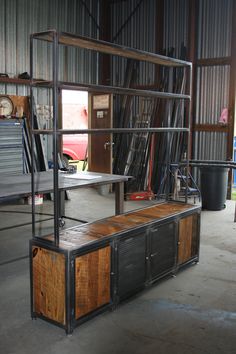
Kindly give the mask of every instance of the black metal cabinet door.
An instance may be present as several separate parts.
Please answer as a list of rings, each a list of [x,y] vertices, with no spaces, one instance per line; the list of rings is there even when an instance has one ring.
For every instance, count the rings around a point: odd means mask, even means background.
[[[176,222],[171,222],[155,227],[150,230],[150,278],[154,279],[170,271],[175,267],[176,261],[176,254],[177,250],[176,241]]]
[[[118,281],[117,288],[118,298],[122,299],[136,292],[136,291],[144,286],[146,279],[146,231],[138,233],[131,235],[121,240],[118,244]]]

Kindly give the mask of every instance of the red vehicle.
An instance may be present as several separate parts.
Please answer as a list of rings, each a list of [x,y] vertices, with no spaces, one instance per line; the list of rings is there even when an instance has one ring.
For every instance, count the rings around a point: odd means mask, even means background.
[[[77,135],[71,134],[73,135],[63,135],[63,155],[65,163],[68,164],[68,160],[85,160],[87,156],[88,134],[83,134]],[[63,109],[63,127],[66,129],[88,129],[88,122],[87,105],[77,103],[73,104],[69,102],[68,104],[64,104]]]
[[[65,159],[70,160],[82,160],[86,159],[87,155],[87,150],[88,138],[87,134],[82,134],[84,135],[64,135],[63,138],[63,155]]]

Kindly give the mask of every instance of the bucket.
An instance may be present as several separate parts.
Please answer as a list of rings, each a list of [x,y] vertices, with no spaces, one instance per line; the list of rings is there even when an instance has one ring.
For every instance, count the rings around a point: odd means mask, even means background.
[[[202,207],[203,209],[212,210],[221,210],[225,208],[227,192],[228,173],[229,169],[222,167],[213,167],[210,166],[206,167],[201,167],[201,185]]]

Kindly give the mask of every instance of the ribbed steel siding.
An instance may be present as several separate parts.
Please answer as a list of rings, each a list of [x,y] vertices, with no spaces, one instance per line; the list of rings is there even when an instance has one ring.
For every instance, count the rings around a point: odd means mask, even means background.
[[[200,59],[208,58],[227,57],[231,55],[231,39],[232,17],[232,0],[199,0],[198,39],[197,57]],[[222,109],[229,106],[230,66],[226,65],[224,66],[218,66],[198,67],[197,72],[197,85],[196,108],[196,124],[218,124]],[[194,146],[195,158],[202,159],[216,159],[225,160],[227,157],[227,134],[219,132],[197,132],[195,135],[195,141]]]
[[[232,16],[232,8],[233,0],[199,0],[199,15],[198,20],[199,28],[198,39],[198,49],[197,58],[212,58],[230,56],[231,48],[231,38]]]
[[[0,6],[1,19],[0,24],[0,42],[1,46],[0,57],[0,72],[6,73],[11,77],[16,77],[21,73],[27,71],[29,74],[29,54],[30,56],[29,44],[30,34],[34,32],[43,31],[49,29],[54,29],[97,38],[97,27],[94,20],[89,16],[88,12],[80,1],[74,0],[10,0],[0,0]],[[92,83],[91,82],[95,83],[97,78],[96,69],[96,65],[94,61],[96,54],[83,50],[69,48],[66,52],[65,48],[60,48],[59,69],[60,67],[60,79]],[[37,64],[35,67],[34,76],[38,78],[50,79],[52,76],[52,53],[51,46],[45,43],[38,42],[37,47]],[[22,85],[14,85],[0,84],[0,94],[25,95],[29,95],[29,87]],[[50,90],[40,89],[35,92],[35,99],[38,104],[51,106],[52,98],[52,94]],[[99,2],[95,0],[89,0],[85,2],[88,9],[96,19],[98,11]],[[48,158],[52,157],[50,136],[45,138],[45,146],[48,152]],[[51,120],[40,119],[41,127],[47,128],[51,128]]]
[[[151,52],[155,52],[155,29],[156,7],[156,1],[152,0],[148,1],[144,0],[140,3],[140,0],[131,0],[129,1],[124,1],[111,4],[111,23],[112,27],[111,32],[111,38],[113,42],[127,46]],[[121,58],[113,58],[112,63],[112,83],[118,85],[123,85],[126,66],[126,60]],[[145,63],[140,63],[138,83],[142,85],[154,84],[154,65]],[[124,27],[119,33],[119,31],[130,15],[135,9],[139,3],[140,5]]]
[[[196,124],[218,124],[221,113],[224,107],[228,107],[229,103],[229,89],[228,89],[230,77],[230,66],[211,66],[207,67],[198,67],[197,72],[197,92],[199,92],[196,98]]]
[[[172,47],[176,50],[174,55],[176,58],[180,58],[181,52],[181,43],[186,47],[188,38],[188,9],[189,1],[185,0],[164,0],[164,31],[163,46],[166,50],[166,56],[168,53],[168,48]]]
[[[7,72],[11,78],[25,71],[29,72],[29,39],[30,33],[54,28],[60,30],[89,36],[97,38],[97,29],[96,25],[81,2],[76,0],[27,0],[23,1],[11,0],[1,0],[0,5],[1,20],[0,23],[0,39],[1,43],[0,66],[0,72]],[[75,49],[68,51],[67,64],[61,57],[60,66],[61,78],[86,81],[89,82],[95,82],[96,78],[96,65],[94,65],[94,54],[90,53],[80,52]],[[46,44],[40,44],[37,53],[39,61],[35,73],[35,77],[50,78],[52,71],[52,67],[50,63],[51,56],[51,52]],[[0,84],[0,93],[24,95],[28,94],[28,88],[24,86],[4,85]],[[95,18],[97,17],[99,2],[94,0],[85,1],[87,7]],[[65,50],[61,49],[61,53]]]
[[[226,158],[227,146],[227,135],[226,133],[216,132],[196,132],[196,137],[195,146],[196,158],[205,160],[203,159],[223,160]]]

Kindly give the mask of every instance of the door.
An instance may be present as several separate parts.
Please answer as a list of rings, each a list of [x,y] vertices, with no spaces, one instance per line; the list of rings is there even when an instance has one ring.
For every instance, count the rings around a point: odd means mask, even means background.
[[[178,263],[179,265],[184,263],[188,261],[192,258],[198,256],[199,246],[199,216],[198,214],[194,214],[187,217],[183,218],[179,221],[179,229],[178,252]]]
[[[144,286],[146,279],[146,234],[144,230],[143,232],[137,233],[133,235],[128,236],[124,239],[119,242],[118,249],[118,294],[120,300],[134,293]]]
[[[175,266],[176,258],[176,224],[173,222],[156,227],[155,227],[150,230],[150,267],[151,279],[157,278],[159,276],[167,272],[172,270]]]
[[[75,261],[75,318],[78,319],[91,312],[109,303],[110,301],[110,282],[111,260],[111,248],[112,247],[108,246],[91,252],[81,256],[77,257]]]
[[[88,169],[89,171],[105,173],[112,173],[112,134],[89,134],[88,155]],[[113,96],[108,94],[89,94],[89,128],[93,129],[112,128],[112,114],[113,110],[112,105],[112,100]]]

